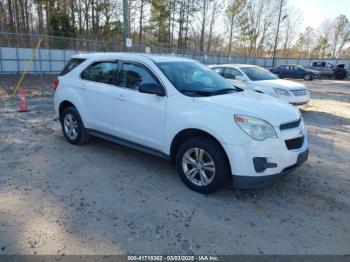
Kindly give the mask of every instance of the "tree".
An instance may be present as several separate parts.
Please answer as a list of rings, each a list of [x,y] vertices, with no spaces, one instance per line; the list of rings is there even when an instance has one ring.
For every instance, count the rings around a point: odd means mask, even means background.
[[[325,36],[320,35],[317,41],[317,43],[313,50],[313,53],[316,57],[324,59],[326,55],[326,51],[329,47],[328,38]]]
[[[49,26],[48,31],[49,35],[64,37],[74,37],[75,35],[75,31],[74,27],[71,23],[71,21],[69,15],[60,11],[56,9],[55,9],[52,14],[49,20]],[[56,48],[64,48],[69,44],[65,41],[61,40],[54,39],[56,40],[50,41],[50,46],[52,46]]]
[[[307,27],[304,32],[305,33],[300,33],[297,41],[294,47],[294,48],[300,52],[300,56],[302,57],[306,57],[311,58],[313,48],[315,40],[314,42],[314,40],[316,37],[316,33],[315,33],[313,28],[311,27]]]
[[[140,0],[140,7],[139,24],[139,45],[141,44],[142,40],[143,29],[143,25],[145,13],[145,6],[151,1],[149,0]]]
[[[213,2],[210,9],[211,11],[211,18],[209,28],[209,32],[207,48],[207,52],[210,52],[212,41],[213,34],[213,30],[215,22],[216,17],[219,12],[221,5],[220,7],[217,1],[213,1]]]
[[[169,8],[169,7],[166,0],[153,0],[151,6],[151,17],[150,19],[151,25],[154,31],[154,34],[157,38],[158,43],[162,44],[163,43],[169,43],[168,35],[169,36],[168,30],[169,26],[168,27],[170,13]]]
[[[231,1],[226,9],[226,15],[228,22],[229,33],[229,37],[228,54],[231,54],[232,44],[233,36],[233,32],[235,25],[237,15],[241,12],[242,7],[244,6],[246,1],[244,0],[231,0]]]
[[[201,15],[202,18],[201,23],[200,43],[200,50],[203,54],[204,51],[205,37],[205,30],[207,21],[206,17],[207,19],[208,8],[211,1],[214,1],[212,0],[202,0],[199,8]]]
[[[345,15],[340,15],[335,19],[334,24],[333,40],[332,45],[332,58],[338,58],[340,53],[342,50],[346,42],[350,41],[350,26],[349,21]]]

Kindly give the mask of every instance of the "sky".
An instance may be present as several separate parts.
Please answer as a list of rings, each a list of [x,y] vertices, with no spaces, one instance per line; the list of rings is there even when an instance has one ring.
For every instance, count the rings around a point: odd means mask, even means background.
[[[317,28],[326,18],[335,19],[338,15],[343,14],[347,16],[350,20],[350,0],[288,0],[289,4],[293,5],[299,9],[303,12],[303,20],[301,24],[302,26],[301,32],[308,26],[312,26],[310,27]]]

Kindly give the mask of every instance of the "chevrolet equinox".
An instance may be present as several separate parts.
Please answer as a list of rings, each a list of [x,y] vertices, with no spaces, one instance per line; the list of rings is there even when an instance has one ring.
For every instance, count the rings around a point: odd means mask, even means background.
[[[54,82],[55,91],[54,104],[62,126],[63,135],[70,144],[82,144],[88,141],[90,136],[95,136],[155,155],[168,158],[176,165],[182,180],[190,188],[201,193],[210,193],[220,189],[231,175],[235,189],[250,189],[265,186],[305,162],[308,156],[307,133],[299,110],[285,102],[256,92],[240,89],[201,63],[186,58],[124,53],[96,53],[74,55]]]

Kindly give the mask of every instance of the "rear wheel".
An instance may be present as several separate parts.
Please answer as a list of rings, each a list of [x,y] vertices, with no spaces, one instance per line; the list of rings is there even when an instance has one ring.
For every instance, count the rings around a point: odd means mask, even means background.
[[[180,174],[180,176],[184,183],[191,189],[200,193],[212,193],[222,188],[225,184],[230,173],[227,158],[225,153],[219,144],[211,138],[203,137],[196,138],[192,138],[184,142],[179,148],[176,155],[176,164]]]
[[[72,144],[81,144],[86,143],[89,139],[89,135],[86,130],[84,126],[80,116],[77,110],[73,107],[69,107],[65,109],[64,109],[60,117],[61,124],[63,133],[67,141]]]
[[[335,79],[340,80],[342,80],[346,78],[347,76],[347,71],[345,69],[341,68],[338,68],[334,70],[334,75]]]

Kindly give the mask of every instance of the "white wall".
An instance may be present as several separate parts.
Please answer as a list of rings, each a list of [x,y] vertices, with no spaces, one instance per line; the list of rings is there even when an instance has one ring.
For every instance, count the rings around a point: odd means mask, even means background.
[[[42,72],[47,73],[59,73],[63,67],[73,54],[80,53],[86,53],[86,51],[63,50],[51,49],[42,49],[37,50],[36,55],[28,71],[30,73],[38,73]],[[16,48],[0,47],[0,74],[15,73],[24,71],[26,64],[32,55],[33,49],[27,48]],[[181,55],[200,61],[207,64],[237,63],[246,64],[254,64],[266,67],[272,66],[272,58],[267,58],[253,57],[251,58],[243,56],[221,56],[207,55],[207,59],[202,55]],[[312,60],[304,59],[282,58],[284,59],[276,59],[276,65],[287,64],[298,64],[304,66],[309,66]],[[337,63],[345,63],[347,69],[350,69],[350,60],[338,60]],[[333,60],[329,60],[327,61],[336,62]],[[169,55],[168,53],[163,55]]]

